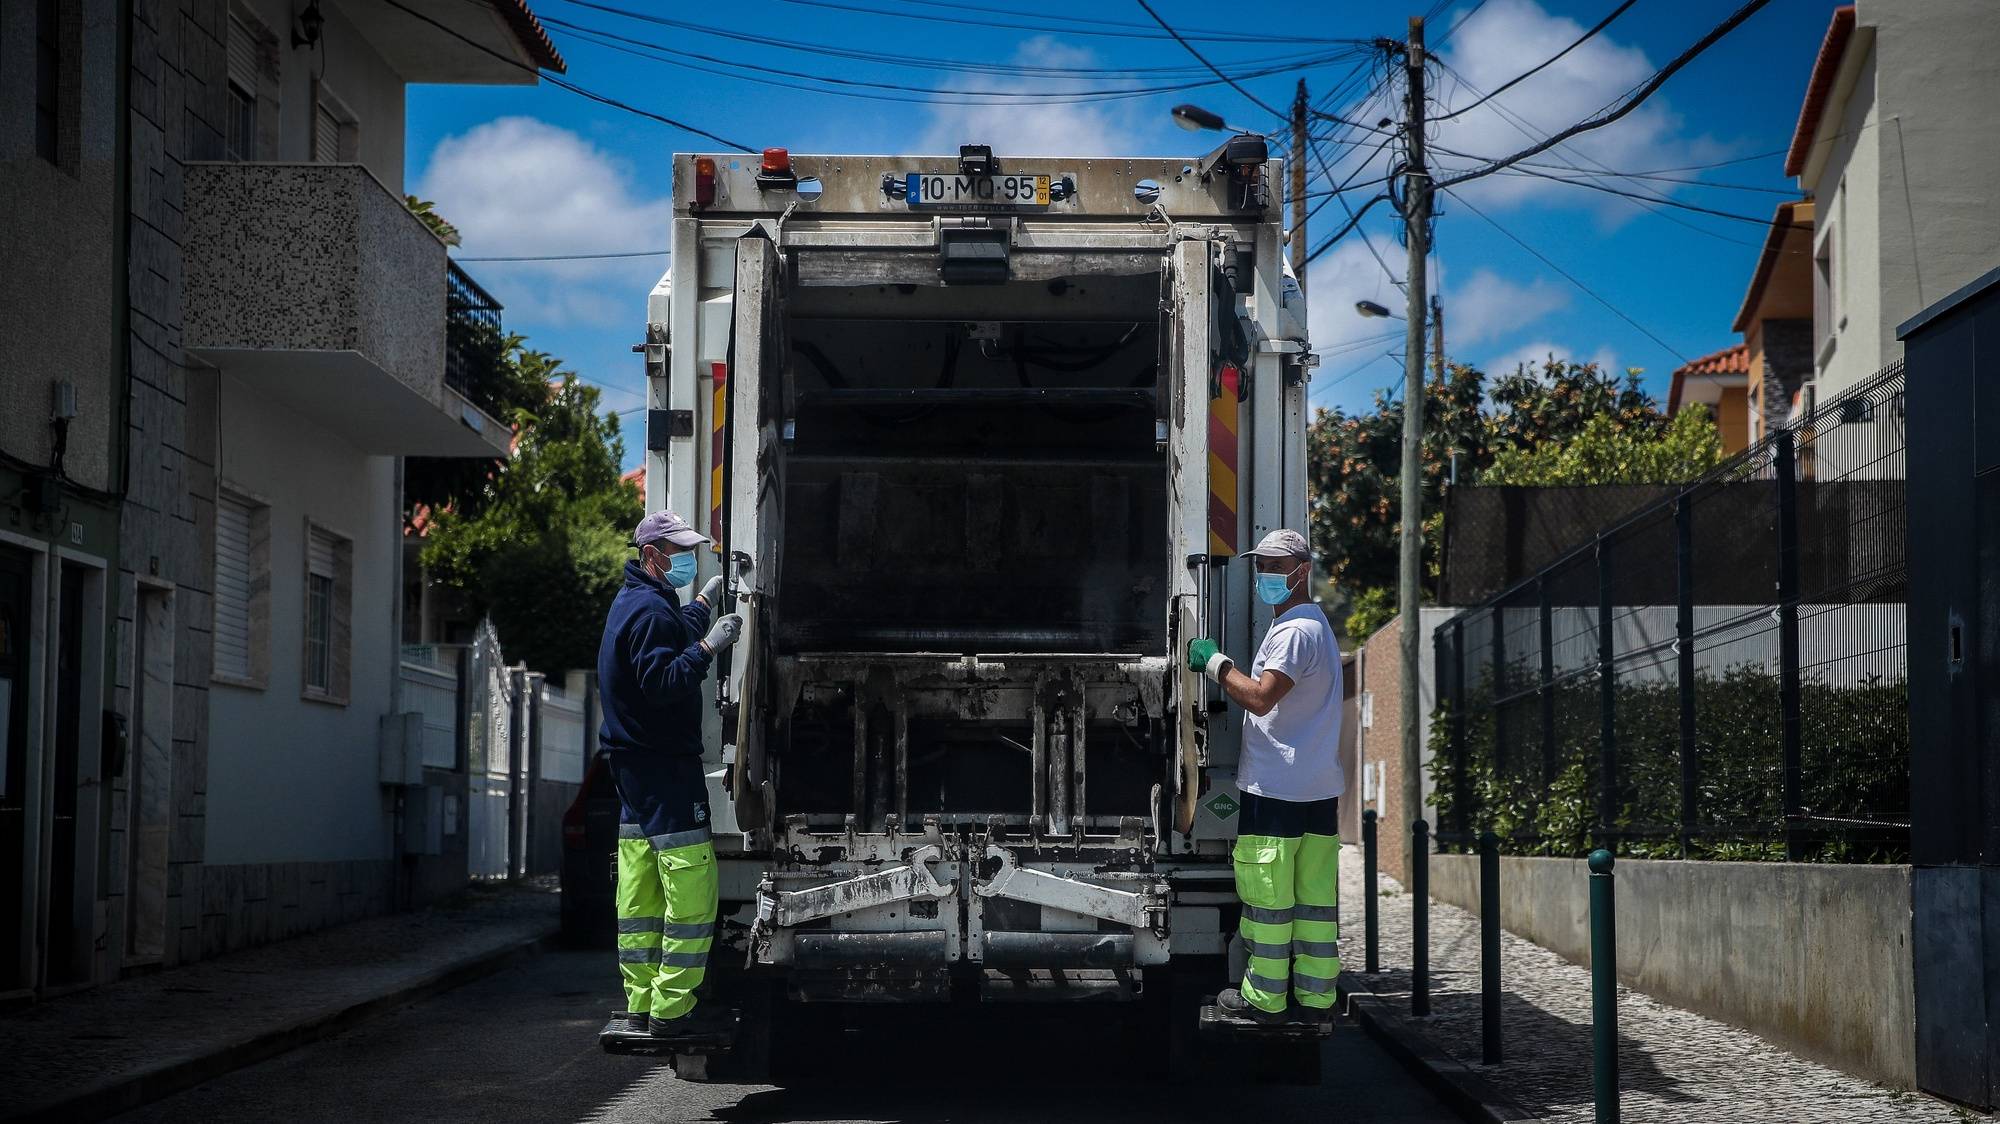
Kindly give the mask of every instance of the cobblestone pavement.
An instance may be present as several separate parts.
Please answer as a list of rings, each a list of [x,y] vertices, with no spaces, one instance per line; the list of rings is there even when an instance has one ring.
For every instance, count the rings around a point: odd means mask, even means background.
[[[552,933],[558,925],[558,897],[551,886],[475,888],[441,906],[411,913],[368,919],[144,977],[131,978],[29,1006],[0,1017],[0,1051],[8,1077],[0,1083],[0,1118],[167,1064],[217,1053],[256,1035],[281,1030],[416,984],[445,967]]]
[[[1622,1119],[1632,1124],[1753,1124],[1864,1124],[1984,1119],[1931,1099],[1887,1089],[1787,1053],[1751,1033],[1655,1001],[1621,987],[1619,1015]],[[1549,1120],[1585,1124],[1592,1120],[1589,971],[1511,933],[1502,932],[1504,1063],[1493,1068],[1480,1067],[1479,935],[1476,915],[1433,900],[1430,911],[1432,1016],[1412,1022],[1451,1057],[1471,1067],[1523,1107]],[[1362,977],[1362,867],[1357,848],[1342,853],[1343,951],[1348,970],[1385,997],[1400,997],[1407,1012],[1411,899],[1390,877],[1380,878],[1380,974]]]

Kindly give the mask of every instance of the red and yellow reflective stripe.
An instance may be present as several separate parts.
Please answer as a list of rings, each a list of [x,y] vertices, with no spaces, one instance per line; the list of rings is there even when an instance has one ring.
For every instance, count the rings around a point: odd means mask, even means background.
[[[727,364],[715,361],[712,365],[713,382],[711,412],[712,434],[709,492],[709,519],[711,550],[719,554],[722,550],[722,519],[724,488],[725,424],[727,416],[728,386]]]
[[[1216,378],[1217,393],[1211,398],[1208,423],[1209,531],[1209,553],[1234,556],[1238,546],[1238,436],[1242,374],[1234,364],[1223,364]]]

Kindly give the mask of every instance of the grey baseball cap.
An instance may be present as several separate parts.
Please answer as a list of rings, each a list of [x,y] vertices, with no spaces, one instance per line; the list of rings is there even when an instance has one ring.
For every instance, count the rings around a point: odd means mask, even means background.
[[[647,515],[640,521],[633,535],[634,545],[643,546],[663,541],[682,548],[691,548],[709,541],[706,537],[698,533],[681,517],[669,510],[660,510]]]
[[[1245,556],[1260,556],[1274,558],[1310,558],[1310,550],[1306,539],[1296,531],[1280,528],[1267,533],[1255,548],[1245,552]]]

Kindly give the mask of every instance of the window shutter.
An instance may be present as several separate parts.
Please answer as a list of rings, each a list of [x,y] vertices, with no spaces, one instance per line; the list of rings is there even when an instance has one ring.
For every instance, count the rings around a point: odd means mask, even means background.
[[[315,119],[313,137],[313,156],[315,161],[329,163],[338,162],[340,158],[340,122],[324,103],[315,107]]]
[[[333,579],[337,577],[335,566],[335,542],[331,537],[315,529],[310,535],[308,550],[308,571],[312,574]]]
[[[248,680],[252,673],[250,653],[251,551],[250,545],[252,512],[249,504],[225,493],[217,495],[216,518],[216,547],[213,648],[216,674]]]
[[[228,34],[227,53],[228,80],[253,98],[258,89],[259,64],[256,40],[248,28],[238,19],[231,17]]]

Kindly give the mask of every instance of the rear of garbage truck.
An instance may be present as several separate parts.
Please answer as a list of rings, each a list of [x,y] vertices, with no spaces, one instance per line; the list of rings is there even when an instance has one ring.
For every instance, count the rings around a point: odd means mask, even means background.
[[[1269,622],[1239,552],[1270,528],[1305,524],[1305,313],[1282,257],[1277,201],[1282,165],[1244,137],[1204,159],[997,156],[979,146],[933,156],[675,155],[671,270],[651,294],[647,331],[646,503],[679,510],[714,540],[701,574],[722,572],[745,634],[717,666],[707,759],[722,885],[721,996],[755,996],[745,1034],[763,1034],[775,1003],[1167,1002],[1220,984],[1238,906],[1230,869],[1240,717],[1181,657],[1189,638],[1208,635],[1245,654]]]

